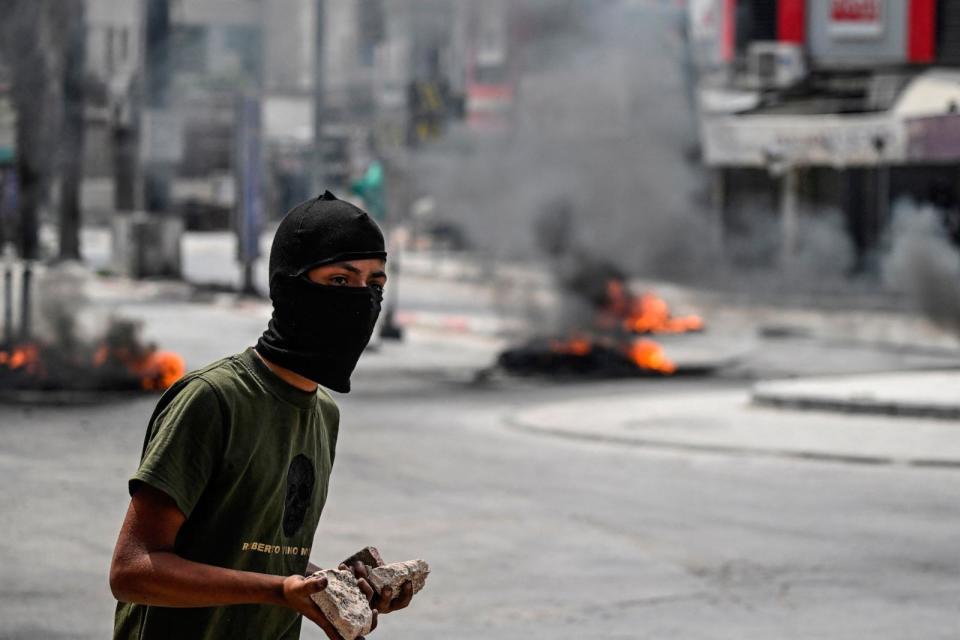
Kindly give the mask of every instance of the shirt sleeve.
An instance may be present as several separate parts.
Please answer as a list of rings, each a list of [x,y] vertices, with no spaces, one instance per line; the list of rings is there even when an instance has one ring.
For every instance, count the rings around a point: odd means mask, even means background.
[[[150,425],[139,468],[128,482],[131,497],[142,483],[159,490],[168,495],[185,515],[189,516],[195,507],[222,459],[224,443],[224,413],[217,393],[209,383],[199,377],[186,384],[155,417]]]

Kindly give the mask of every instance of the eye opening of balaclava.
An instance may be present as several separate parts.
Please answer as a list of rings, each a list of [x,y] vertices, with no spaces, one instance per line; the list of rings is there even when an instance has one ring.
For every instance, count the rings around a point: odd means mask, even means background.
[[[302,203],[291,209],[280,223],[273,241],[269,261],[269,282],[273,315],[256,348],[265,358],[333,390],[346,393],[350,391],[350,376],[370,338],[380,310],[382,295],[379,289],[322,285],[309,280],[309,271],[320,266],[346,261],[375,258],[386,260],[385,242],[381,230],[366,212],[326,191],[322,196]]]

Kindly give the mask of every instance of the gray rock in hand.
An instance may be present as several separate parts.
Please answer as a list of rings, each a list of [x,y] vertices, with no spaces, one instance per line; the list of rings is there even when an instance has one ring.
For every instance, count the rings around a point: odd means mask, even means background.
[[[423,587],[430,571],[428,563],[421,559],[395,563],[373,568],[370,572],[368,581],[379,594],[387,585],[392,588],[394,595],[398,595],[401,587],[408,580],[412,582],[414,594],[419,592]]]
[[[366,598],[360,590],[357,581],[349,570],[326,569],[313,574],[327,578],[328,584],[325,589],[311,596],[321,609],[325,616],[345,640],[354,640],[359,636],[370,632],[373,619],[373,613]],[[368,581],[378,593],[388,585],[392,588],[395,596],[399,595],[401,587],[408,580],[412,582],[414,593],[419,592],[423,587],[430,570],[426,561],[420,559],[379,566],[371,570]]]
[[[370,632],[373,619],[373,615],[366,598],[359,589],[357,581],[350,571],[327,569],[313,574],[326,577],[328,582],[327,587],[311,596],[331,623],[345,640],[353,640],[359,636]]]

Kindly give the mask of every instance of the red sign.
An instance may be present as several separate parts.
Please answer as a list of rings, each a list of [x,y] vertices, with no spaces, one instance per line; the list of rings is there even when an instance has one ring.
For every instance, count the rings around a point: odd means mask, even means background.
[[[877,37],[883,32],[884,6],[884,0],[831,0],[830,25],[830,31],[832,35],[840,37]]]
[[[857,23],[872,22],[877,22],[881,20],[881,11],[880,0],[833,0],[831,14],[833,22],[853,22]]]

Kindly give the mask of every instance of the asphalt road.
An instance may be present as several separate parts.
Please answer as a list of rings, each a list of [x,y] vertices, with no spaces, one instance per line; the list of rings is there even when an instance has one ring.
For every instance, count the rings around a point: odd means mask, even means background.
[[[952,485],[957,472],[650,451],[526,434],[511,430],[504,418],[530,404],[609,394],[674,394],[741,385],[741,381],[710,378],[560,384],[499,379],[478,387],[465,374],[485,354],[482,346],[422,336],[370,355],[357,377],[355,392],[341,399],[343,420],[330,497],[315,540],[313,561],[330,565],[365,544],[376,544],[388,559],[426,558],[434,569],[427,586],[409,610],[385,617],[374,638],[536,639],[575,638],[767,639],[772,638],[956,638],[960,632],[960,555],[957,551],[960,517]],[[0,566],[4,577],[0,599],[0,638],[108,638],[114,604],[106,584],[109,558],[126,502],[125,479],[134,468],[154,396],[89,407],[0,408]],[[810,414],[810,420],[832,420],[842,429],[844,418]],[[304,638],[322,638],[314,629],[305,629]]]
[[[665,394],[717,387],[715,382],[671,380],[542,388],[454,389],[442,385],[419,394],[361,393],[344,403],[346,453],[338,464],[352,468],[334,488],[334,498],[318,535],[349,549],[353,536],[366,534],[392,557],[425,556],[434,564],[431,588],[404,618],[384,622],[391,637],[516,638],[857,638],[956,637],[960,627],[957,614],[960,516],[948,491],[951,474],[682,454],[662,454],[516,434],[503,426],[503,416],[530,402],[597,394]]]

